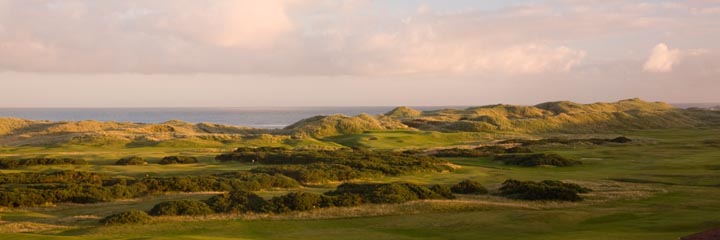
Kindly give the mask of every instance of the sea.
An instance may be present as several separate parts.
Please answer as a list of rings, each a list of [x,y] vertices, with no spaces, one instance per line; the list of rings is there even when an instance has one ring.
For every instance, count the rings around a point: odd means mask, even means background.
[[[230,125],[270,129],[285,127],[303,119],[319,115],[342,114],[352,116],[364,113],[372,115],[384,114],[396,107],[390,106],[358,107],[249,107],[227,108],[0,108],[0,117],[12,117],[35,120],[64,121],[71,121],[90,120],[143,123],[159,123],[171,120],[179,120],[194,123],[206,122]],[[414,109],[426,111],[444,109],[463,109],[469,106],[413,106]],[[705,103],[699,104],[683,103],[674,105],[681,108],[718,106],[720,103]]]

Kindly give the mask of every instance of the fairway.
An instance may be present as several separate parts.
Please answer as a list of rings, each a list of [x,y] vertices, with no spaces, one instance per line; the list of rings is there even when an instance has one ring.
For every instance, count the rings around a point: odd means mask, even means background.
[[[720,217],[716,214],[720,209],[720,148],[706,140],[718,139],[720,131],[713,129],[685,130],[654,130],[625,132],[625,136],[639,140],[632,144],[598,145],[536,146],[532,150],[553,152],[582,160],[582,165],[571,167],[541,167],[533,168],[504,165],[487,157],[469,158],[445,158],[458,167],[452,172],[430,173],[364,178],[360,182],[409,182],[421,184],[451,184],[466,179],[476,180],[494,191],[505,179],[536,180],[559,180],[579,183],[594,189],[583,202],[571,203],[510,200],[494,196],[462,196],[454,200],[425,200],[400,204],[361,205],[356,207],[319,209],[306,212],[278,214],[222,214],[194,217],[161,217],[146,225],[102,226],[95,222],[102,217],[129,209],[149,210],[159,202],[176,199],[206,199],[217,193],[177,193],[86,205],[61,203],[53,206],[13,209],[5,207],[0,214],[2,236],[9,239],[97,239],[116,238],[191,239],[499,239],[673,239],[720,225]],[[248,170],[254,164],[217,162],[211,158],[217,150],[151,149],[89,149],[84,156],[82,150],[71,154],[91,158],[102,156],[82,166],[57,166],[50,169],[70,169],[130,176],[152,173],[159,176],[202,175],[210,172]],[[156,165],[152,159],[178,152],[191,153],[201,159],[200,163],[187,165]],[[145,166],[114,166],[110,159],[125,155],[145,156],[151,163]],[[318,185],[307,185],[294,190],[322,193],[333,189],[337,182]],[[394,144],[393,133],[377,133],[386,137],[375,140],[380,148]],[[264,198],[285,194],[287,190],[259,191]],[[25,148],[6,148],[5,154],[25,153]],[[413,136],[409,139],[428,137],[426,133],[398,133]],[[352,136],[333,140],[345,145]],[[44,171],[46,167],[37,166],[25,171]],[[457,142],[461,145],[483,142],[481,137],[474,142]],[[50,150],[51,155],[69,154]],[[455,138],[455,133],[441,138]],[[366,138],[365,134],[353,138]]]

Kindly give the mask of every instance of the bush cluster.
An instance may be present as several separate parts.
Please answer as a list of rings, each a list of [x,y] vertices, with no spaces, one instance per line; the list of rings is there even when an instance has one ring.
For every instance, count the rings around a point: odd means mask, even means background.
[[[182,216],[189,215],[187,216],[205,215],[215,213],[205,202],[194,200],[178,200],[176,201],[163,202],[154,206],[149,212],[150,215],[155,216]]]
[[[512,154],[498,155],[494,157],[494,160],[502,162],[507,165],[512,165],[529,167],[545,165],[550,165],[554,166],[563,167],[572,166],[582,164],[582,162],[566,158],[557,154],[547,153],[539,153],[537,154]]]
[[[140,224],[147,223],[152,221],[152,217],[149,216],[146,212],[138,210],[132,210],[123,212],[109,216],[100,220],[100,223],[107,225],[132,224]]]
[[[184,156],[169,156],[162,158],[159,163],[164,165],[171,164],[185,164],[198,163],[198,159],[196,157]]]
[[[67,158],[30,158],[26,159],[0,159],[0,169],[12,169],[22,167],[41,165],[69,165],[71,164],[76,165],[80,165],[87,164],[86,160],[81,159]]]
[[[115,163],[115,165],[146,165],[147,163],[147,162],[144,158],[135,156],[132,157],[122,158]]]
[[[401,183],[368,183],[364,184],[348,183],[341,184],[333,191],[326,193],[327,195],[332,196],[355,195],[359,196],[362,202],[373,203],[401,203],[409,201],[425,199],[446,199],[446,193],[439,193],[434,191],[427,187],[410,183]]]
[[[477,181],[469,180],[465,180],[461,182],[452,186],[450,189],[452,193],[463,194],[487,194],[488,190],[478,182]]]
[[[250,171],[257,173],[281,174],[291,177],[303,183],[312,183],[332,181],[344,181],[367,176],[396,175],[425,171],[451,171],[450,167],[442,164],[446,162],[434,157],[401,152],[381,151],[374,151],[355,149],[325,150],[289,150],[282,148],[264,148],[239,148],[232,153],[219,155],[215,158],[220,161],[234,161],[260,163],[275,166],[265,166],[256,168]]]
[[[63,202],[86,203],[103,202],[118,199],[125,199],[143,196],[151,193],[174,192],[223,191],[241,190],[252,191],[275,188],[293,188],[299,186],[298,182],[283,175],[271,175],[260,173],[236,172],[202,176],[167,177],[168,178],[151,177],[138,179],[132,178],[113,178],[109,176],[93,173],[70,171],[63,171],[59,172],[39,173],[22,173],[0,174],[0,206],[9,206],[16,207],[41,205],[47,203],[59,203]]]
[[[622,144],[632,142],[633,140],[629,138],[622,136],[614,138],[600,138],[578,139],[552,138],[541,139],[537,140],[517,139],[513,139],[505,140],[499,143],[514,143],[519,144],[523,146],[542,145],[551,144],[561,144],[565,145],[576,144],[586,144],[601,145],[611,143]]]
[[[579,201],[583,200],[581,196],[578,195],[581,193],[589,193],[591,190],[576,184],[552,180],[547,180],[539,182],[529,181],[521,181],[510,179],[504,182],[499,190],[501,196],[515,199],[532,200],[544,200],[567,201]]]
[[[479,148],[469,149],[458,148],[442,149],[438,150],[431,155],[438,157],[464,157],[468,158],[483,157],[492,156],[497,154],[510,153],[531,153],[532,151],[525,147],[521,147],[505,148],[501,146],[484,146]]]

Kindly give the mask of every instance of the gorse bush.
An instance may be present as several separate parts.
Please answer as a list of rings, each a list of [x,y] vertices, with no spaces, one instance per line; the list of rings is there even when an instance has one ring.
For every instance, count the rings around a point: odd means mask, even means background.
[[[157,216],[176,216],[187,215],[191,216],[198,215],[205,215],[215,213],[205,202],[194,200],[178,200],[176,201],[163,202],[156,205],[149,211],[150,215]]]
[[[333,202],[332,198],[320,194],[305,192],[293,192],[286,195],[274,197],[268,201],[266,205],[263,207],[263,211],[268,212],[281,213],[295,211],[306,211],[322,207],[326,207],[333,206]]]
[[[340,185],[333,191],[329,192],[325,194],[332,196],[349,195],[358,195],[364,202],[373,203],[401,203],[409,201],[425,199],[441,199],[448,198],[426,187],[410,183],[371,183],[365,184],[345,183]]]
[[[148,223],[152,221],[152,217],[147,214],[146,212],[137,210],[128,210],[130,211],[123,212],[109,216],[100,220],[100,223],[107,225],[132,224],[139,224]]]
[[[515,199],[532,200],[544,200],[567,201],[580,201],[584,199],[578,194],[590,192],[591,190],[576,184],[560,182],[562,181],[547,180],[539,182],[527,181],[521,181],[509,179],[504,182],[499,190],[501,196]]]
[[[481,157],[492,156],[497,154],[510,153],[529,153],[532,151],[530,149],[523,147],[519,147],[507,148],[500,146],[483,146],[472,149],[458,148],[453,148],[436,150],[432,155],[438,157],[464,157],[468,158]]]
[[[511,165],[531,167],[535,166],[546,165],[550,165],[554,166],[563,167],[572,166],[582,164],[582,162],[566,158],[557,154],[547,153],[540,153],[536,154],[514,154],[498,155],[494,157],[494,160],[502,162],[507,165]]]
[[[511,143],[519,144],[523,146],[541,145],[554,144],[561,144],[565,145],[576,144],[587,144],[600,145],[612,143],[619,144],[627,143],[632,142],[632,139],[622,136],[614,138],[600,138],[578,139],[552,138],[541,139],[537,140],[519,139],[512,139],[506,140],[499,142],[504,144]]]
[[[0,169],[12,169],[22,167],[41,165],[83,165],[88,163],[84,159],[65,158],[30,158],[28,159],[0,159]]]
[[[455,197],[453,194],[453,192],[449,186],[443,185],[434,185],[429,188],[429,189],[433,191],[443,197],[449,199],[455,199]]]
[[[198,159],[194,157],[184,156],[169,156],[162,158],[159,163],[160,164],[165,164],[163,165],[170,164],[185,164],[198,163]]]
[[[102,202],[140,197],[151,193],[174,192],[229,191],[238,190],[253,191],[276,188],[293,188],[299,186],[299,182],[283,175],[270,175],[261,173],[239,172],[226,173],[213,175],[158,178],[113,178],[102,174],[71,171],[39,173],[30,172],[20,173],[0,174],[0,206],[11,206],[16,207],[41,205],[47,203],[59,203],[64,202],[85,203]],[[13,184],[11,187],[4,184]]]
[[[263,198],[254,193],[242,190],[238,190],[227,193],[215,196],[205,201],[215,212],[231,212],[235,213],[252,212],[261,212],[267,203]]]
[[[343,181],[370,176],[397,175],[427,171],[449,171],[453,169],[444,164],[448,162],[432,157],[413,154],[387,151],[372,151],[356,149],[326,150],[289,150],[282,148],[265,148],[238,148],[234,153],[222,154],[215,158],[220,161],[235,161],[260,163],[273,166],[263,166],[250,170],[255,173],[282,174],[304,183],[312,183],[332,181]]]
[[[477,181],[469,180],[466,180],[454,185],[450,188],[452,193],[463,194],[487,194],[488,190],[478,182]]]
[[[115,165],[143,165],[147,164],[147,161],[140,157],[134,156],[132,157],[122,158],[115,163]]]

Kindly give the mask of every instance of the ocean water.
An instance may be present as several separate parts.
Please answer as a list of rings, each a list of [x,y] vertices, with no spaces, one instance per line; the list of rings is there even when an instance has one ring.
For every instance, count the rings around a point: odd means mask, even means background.
[[[170,120],[180,120],[193,123],[206,122],[260,128],[282,128],[303,119],[318,115],[344,114],[352,116],[364,113],[374,115],[386,113],[395,107],[265,107],[263,108],[12,108],[0,109],[0,117],[13,117],[36,120],[65,121],[91,120],[146,123],[158,123]],[[448,108],[464,108],[462,107],[412,107],[421,110],[432,110]]]

